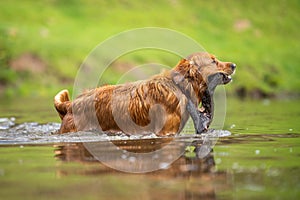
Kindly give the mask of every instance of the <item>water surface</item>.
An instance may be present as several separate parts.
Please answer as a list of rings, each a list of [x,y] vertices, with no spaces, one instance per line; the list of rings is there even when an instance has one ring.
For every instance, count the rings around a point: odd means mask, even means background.
[[[7,199],[177,199],[298,199],[300,195],[300,132],[299,118],[300,112],[299,101],[240,101],[232,99],[228,99],[227,114],[224,129],[231,133],[219,131],[210,133],[218,133],[220,137],[210,137],[193,135],[193,131],[189,126],[182,136],[174,138],[159,138],[152,135],[137,137],[129,137],[124,135],[110,136],[100,133],[91,133],[58,135],[54,132],[59,128],[59,119],[52,107],[52,100],[39,99],[1,101],[0,112],[0,149],[0,199]],[[97,147],[96,153],[107,153],[111,163],[117,163],[126,168],[131,165],[137,167],[139,162],[138,158],[132,155],[153,153],[153,163],[159,160],[160,170],[137,174],[122,172],[107,166],[107,163],[100,162],[94,150],[91,154],[90,147]],[[171,165],[160,158],[171,159],[174,152],[181,152]],[[161,148],[169,148],[164,153],[155,155]],[[115,146],[107,146],[109,138],[113,140]],[[216,143],[214,147],[205,149],[206,145]],[[116,147],[124,153],[116,151]],[[203,150],[207,150],[207,154],[203,154]]]

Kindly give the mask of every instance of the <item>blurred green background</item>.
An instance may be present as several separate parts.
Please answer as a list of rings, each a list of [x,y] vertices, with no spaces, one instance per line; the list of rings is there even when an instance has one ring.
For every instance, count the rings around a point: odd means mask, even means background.
[[[201,1],[182,1],[178,0],[158,1],[142,1],[112,0],[108,1],[88,0],[42,0],[38,1],[28,0],[11,0],[9,1],[0,1],[0,96],[4,97],[27,96],[39,96],[52,97],[62,88],[72,89],[76,73],[84,59],[95,46],[109,37],[129,29],[145,27],[160,27],[173,29],[189,36],[204,46],[207,51],[216,55],[220,60],[236,62],[238,68],[233,83],[227,88],[229,93],[236,96],[262,98],[267,97],[277,97],[281,98],[299,96],[300,90],[300,64],[299,30],[300,22],[300,0],[255,1],[251,0],[235,1],[223,0]],[[124,66],[147,62],[153,59],[173,67],[179,60],[166,60],[163,54],[150,54],[154,56],[145,57],[137,56],[122,59]],[[106,83],[114,83],[116,71],[110,70],[108,75],[104,77]]]

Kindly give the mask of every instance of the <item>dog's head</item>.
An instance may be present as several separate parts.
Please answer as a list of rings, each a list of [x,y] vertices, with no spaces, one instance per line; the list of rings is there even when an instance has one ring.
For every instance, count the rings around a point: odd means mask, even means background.
[[[186,59],[192,66],[196,66],[200,73],[203,79],[206,83],[209,82],[210,77],[212,77],[217,74],[221,74],[223,78],[222,81],[223,84],[227,84],[227,83],[231,82],[232,78],[231,77],[234,73],[236,68],[236,64],[229,62],[223,62],[218,60],[214,55],[204,52],[198,52],[200,53],[196,53],[189,55]]]

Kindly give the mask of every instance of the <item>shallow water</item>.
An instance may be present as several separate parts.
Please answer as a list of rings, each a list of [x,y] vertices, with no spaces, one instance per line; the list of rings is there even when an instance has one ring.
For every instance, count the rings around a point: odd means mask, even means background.
[[[31,100],[5,101],[0,101],[0,199],[7,199],[105,199],[298,199],[300,195],[300,127],[299,121],[300,113],[299,101],[238,101],[230,98],[227,103],[227,112],[225,124],[223,129],[228,131],[215,130],[203,135],[194,135],[191,126],[187,127],[183,134],[174,138],[160,138],[153,135],[145,135],[132,137],[120,134],[116,136],[109,136],[103,133],[95,132],[85,132],[62,135],[58,135],[54,133],[59,127],[58,118],[52,106],[52,100],[39,99]]]

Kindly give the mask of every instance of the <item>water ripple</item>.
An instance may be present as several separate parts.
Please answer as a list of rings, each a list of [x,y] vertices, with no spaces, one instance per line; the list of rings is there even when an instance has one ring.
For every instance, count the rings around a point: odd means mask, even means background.
[[[57,134],[57,132],[60,128],[60,124],[51,122],[52,123],[41,124],[34,122],[30,122],[19,124],[14,124],[14,118],[0,118],[0,145],[29,144],[61,143],[74,142],[87,142],[106,141],[129,140],[153,139],[166,138],[164,137],[157,137],[154,133],[135,135],[127,135],[121,132],[113,135],[104,132],[98,131],[81,131],[73,133]],[[230,131],[222,130],[215,130],[211,129],[207,133],[198,135],[189,133],[190,134],[180,134],[179,136],[173,137],[177,140],[184,140],[195,139],[202,140],[208,136],[214,138],[225,137],[231,135]]]

